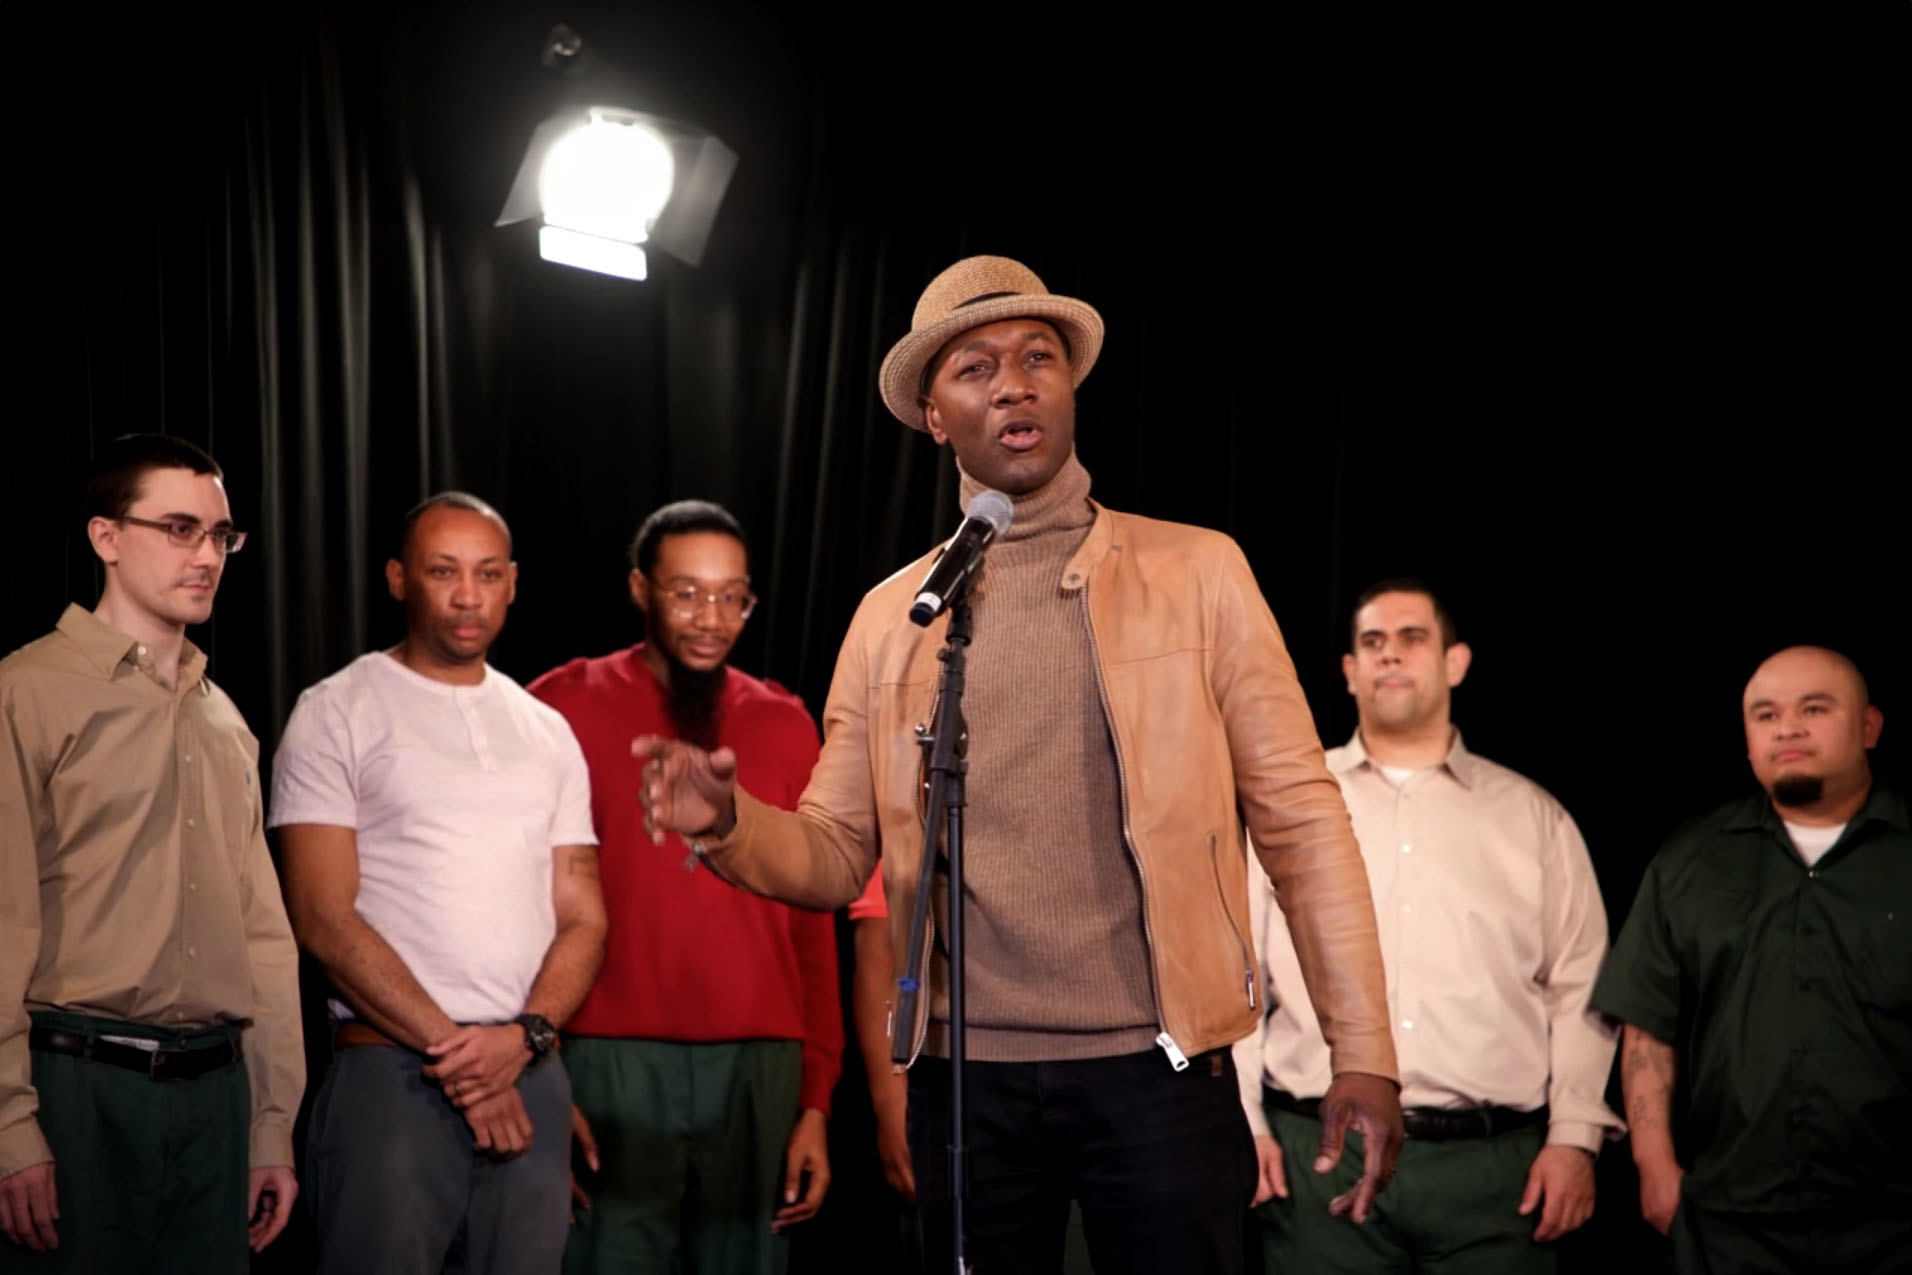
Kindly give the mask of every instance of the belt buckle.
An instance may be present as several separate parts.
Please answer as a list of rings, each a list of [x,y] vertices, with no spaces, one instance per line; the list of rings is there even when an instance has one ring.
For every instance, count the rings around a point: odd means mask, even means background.
[[[150,1080],[158,1081],[168,1078],[164,1073],[174,1060],[185,1058],[190,1051],[180,1050],[171,1050],[161,1047],[152,1051],[149,1055],[148,1071]]]

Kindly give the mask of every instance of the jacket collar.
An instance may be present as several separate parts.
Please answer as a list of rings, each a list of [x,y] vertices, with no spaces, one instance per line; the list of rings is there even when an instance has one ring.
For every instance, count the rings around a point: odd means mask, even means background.
[[[1089,576],[1110,552],[1121,548],[1117,532],[1115,515],[1091,497],[1089,502],[1095,511],[1095,518],[1086,537],[1063,569],[1061,587],[1066,592],[1079,591],[1084,587]]]

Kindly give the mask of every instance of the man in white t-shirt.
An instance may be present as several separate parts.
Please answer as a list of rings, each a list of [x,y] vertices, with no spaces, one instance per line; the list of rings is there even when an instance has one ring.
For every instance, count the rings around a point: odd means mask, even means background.
[[[559,1270],[568,1224],[569,1083],[554,1054],[555,1030],[579,1005],[601,962],[605,926],[584,757],[564,719],[484,661],[516,590],[509,531],[494,509],[463,492],[431,497],[407,516],[399,557],[386,566],[389,589],[406,606],[407,636],[396,648],[364,656],[300,697],[276,756],[270,824],[279,829],[285,893],[296,936],[333,981],[334,1059],[311,1111],[308,1194],[318,1225],[322,1273],[432,1275],[451,1261],[464,1272],[527,1275]]]
[[[1325,759],[1342,788],[1369,876],[1379,927],[1408,1134],[1393,1186],[1375,1200],[1375,1215],[1361,1229],[1332,1225],[1321,1201],[1353,1180],[1352,1163],[1324,1179],[1306,1170],[1321,1130],[1315,1110],[1330,1078],[1326,1043],[1304,988],[1294,944],[1264,873],[1251,872],[1251,910],[1270,1008],[1260,1032],[1237,1047],[1237,1070],[1260,1164],[1257,1210],[1269,1270],[1405,1271],[1434,1268],[1465,1253],[1467,1270],[1548,1272],[1557,1265],[1555,1240],[1586,1222],[1594,1206],[1594,1153],[1621,1125],[1603,1099],[1615,1046],[1615,1031],[1586,1005],[1608,941],[1605,911],[1585,845],[1569,813],[1537,784],[1466,749],[1451,721],[1451,694],[1468,669],[1472,653],[1429,588],[1409,579],[1375,584],[1357,602],[1344,674],[1359,711],[1357,734]]]

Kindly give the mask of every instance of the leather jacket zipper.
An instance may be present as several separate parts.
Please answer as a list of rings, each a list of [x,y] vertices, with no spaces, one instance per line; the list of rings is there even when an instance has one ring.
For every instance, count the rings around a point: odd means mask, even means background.
[[[1251,948],[1228,908],[1218,855],[1218,836],[1211,832],[1209,836],[1210,857],[1224,916],[1238,944],[1244,966],[1247,1001],[1250,1009],[1256,1009],[1258,1005],[1256,970]]]
[[[1127,776],[1120,740],[1114,726],[1093,619],[1088,603],[1088,588],[1086,579],[1080,594],[1085,627],[1089,637],[1098,693],[1116,762],[1124,845],[1137,871],[1141,897],[1141,913],[1148,950],[1151,991],[1157,1009],[1160,1032],[1156,1039],[1177,1072],[1186,1069],[1188,1062],[1167,1028],[1156,966],[1158,953],[1149,918],[1147,875],[1140,857],[1135,848],[1130,820]]]

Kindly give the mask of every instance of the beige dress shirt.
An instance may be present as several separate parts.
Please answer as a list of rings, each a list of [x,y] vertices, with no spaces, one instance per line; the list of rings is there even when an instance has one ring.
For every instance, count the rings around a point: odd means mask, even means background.
[[[53,633],[0,660],[0,1178],[53,1157],[38,1126],[28,1043],[29,1009],[60,1009],[174,1028],[240,1022],[252,1089],[251,1165],[291,1165],[291,1129],[306,1080],[297,988],[297,954],[265,839],[256,742],[231,700],[205,677],[205,655],[187,642],[174,690],[157,680],[146,648],[79,606],[69,606]]]
[[[1570,816],[1546,791],[1510,770],[1466,751],[1457,732],[1444,764],[1412,773],[1398,789],[1368,757],[1358,734],[1326,757],[1341,786],[1368,871],[1378,922],[1405,1107],[1503,1106],[1522,1110],[1550,1106],[1549,1142],[1593,1150],[1624,1127],[1604,1101],[1616,1031],[1586,1006],[1607,947],[1607,917],[1584,842]],[[1251,858],[1251,914],[1270,1009],[1259,1032],[1235,1047],[1245,1112],[1256,1134],[1268,1134],[1259,1081],[1304,1098],[1320,1098],[1330,1083],[1329,1054],[1303,986],[1293,944],[1268,882]]]

